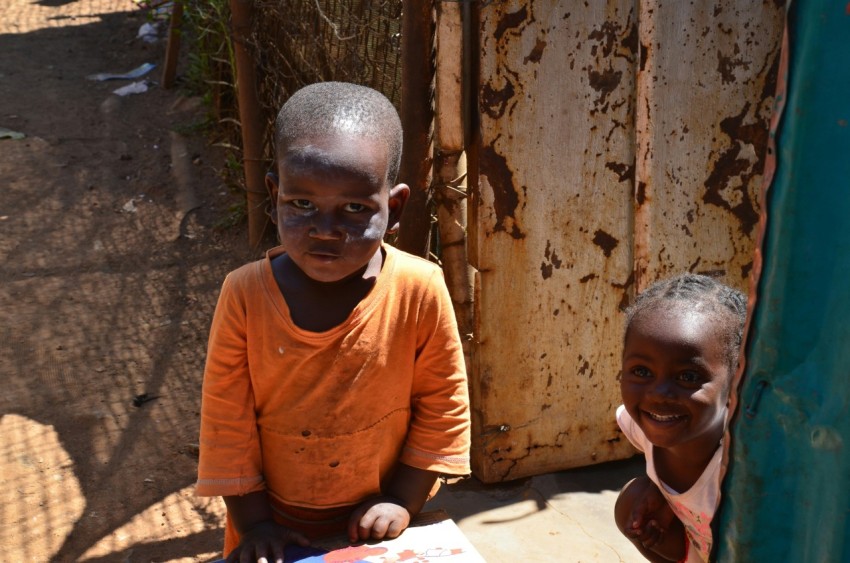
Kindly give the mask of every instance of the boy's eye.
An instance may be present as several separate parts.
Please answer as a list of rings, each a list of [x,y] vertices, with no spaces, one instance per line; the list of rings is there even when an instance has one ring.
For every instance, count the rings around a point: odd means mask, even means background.
[[[362,204],[356,203],[349,203],[344,206],[344,211],[352,213],[358,213],[362,212],[366,210],[366,206]]]
[[[298,209],[307,210],[312,209],[312,204],[309,200],[301,199],[296,199],[289,201],[290,205]]]
[[[645,367],[639,366],[632,369],[631,372],[634,375],[639,378],[647,378],[652,377],[651,371]]]

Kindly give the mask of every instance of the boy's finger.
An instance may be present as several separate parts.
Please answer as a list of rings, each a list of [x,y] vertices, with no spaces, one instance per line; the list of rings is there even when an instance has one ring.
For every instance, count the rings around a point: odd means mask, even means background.
[[[369,535],[372,539],[381,540],[387,535],[387,531],[389,526],[389,522],[386,517],[382,517],[375,519],[371,525],[371,529]]]
[[[274,542],[271,547],[271,561],[274,563],[283,563],[285,556],[285,544]],[[291,536],[296,534],[292,533]]]
[[[287,543],[296,543],[302,547],[306,547],[310,545],[310,542],[307,537],[300,533],[292,530],[290,530],[287,539]],[[283,552],[281,552],[281,558],[283,558]]]
[[[364,511],[359,508],[352,513],[349,519],[347,532],[350,543],[356,543],[359,539],[359,531],[360,521],[363,516]]]
[[[353,521],[353,525],[350,529],[350,538],[352,542],[355,542],[362,539],[364,540],[370,538],[371,528],[376,517],[368,511],[358,519]]]
[[[261,548],[254,546],[254,549],[243,549],[240,554],[239,563],[254,563],[258,561],[260,557]]]
[[[386,537],[391,539],[396,538],[404,531],[405,527],[403,522],[394,518],[389,524],[386,533]]]

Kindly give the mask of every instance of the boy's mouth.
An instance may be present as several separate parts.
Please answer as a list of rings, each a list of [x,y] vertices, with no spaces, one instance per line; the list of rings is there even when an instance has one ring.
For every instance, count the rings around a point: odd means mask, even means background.
[[[321,249],[312,249],[308,251],[308,255],[321,259],[334,259],[340,257],[340,253],[331,250]]]

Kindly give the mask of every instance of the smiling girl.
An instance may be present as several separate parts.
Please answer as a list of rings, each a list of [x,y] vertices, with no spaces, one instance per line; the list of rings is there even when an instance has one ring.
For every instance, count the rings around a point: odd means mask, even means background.
[[[623,404],[616,410],[618,424],[631,443],[646,455],[646,474],[629,482],[620,493],[615,508],[615,519],[619,528],[649,561],[708,561],[712,543],[710,524],[719,501],[721,449],[731,380],[736,370],[746,314],[746,299],[743,294],[706,276],[684,274],[655,284],[639,295],[627,314],[620,379]]]

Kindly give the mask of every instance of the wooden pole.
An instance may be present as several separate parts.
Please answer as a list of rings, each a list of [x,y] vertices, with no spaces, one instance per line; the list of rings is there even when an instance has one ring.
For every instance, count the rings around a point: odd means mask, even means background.
[[[169,26],[168,38],[162,78],[162,84],[163,88],[168,89],[172,87],[175,80],[178,57],[180,48],[182,19],[183,13],[183,0],[176,0],[173,5]]]
[[[469,263],[467,251],[467,186],[464,115],[463,29],[460,3],[437,2],[435,90],[434,182],[433,189],[436,204],[442,264],[458,323],[458,327],[462,340],[467,369],[471,370],[471,346],[473,334],[473,270]]]
[[[401,50],[402,63],[401,120],[404,131],[402,160],[398,180],[411,186],[411,194],[403,214],[396,244],[400,249],[426,258],[429,252],[431,220],[429,208],[432,162],[431,148],[433,115],[432,100],[434,67],[432,59],[434,30],[433,9],[431,0],[403,0],[403,6]]]
[[[230,0],[232,35],[236,65],[237,93],[243,148],[243,163],[246,187],[249,245],[251,249],[258,250],[269,221],[266,211],[267,197],[264,180],[266,171],[262,167],[264,131],[263,117],[256,86],[255,62],[253,59],[248,40],[250,36],[254,13],[253,0]]]

